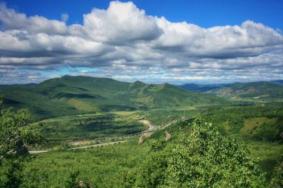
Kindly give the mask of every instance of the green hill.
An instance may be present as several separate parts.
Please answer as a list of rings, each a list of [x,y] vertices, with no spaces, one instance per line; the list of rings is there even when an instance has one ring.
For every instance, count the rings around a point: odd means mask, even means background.
[[[236,100],[246,100],[262,102],[274,102],[283,101],[283,87],[280,83],[274,82],[255,82],[251,83],[237,83],[229,85],[219,88],[208,91],[208,93],[212,93],[218,95],[216,96],[225,97]]]
[[[107,78],[99,78],[80,76],[63,76],[65,77],[51,79],[38,84],[0,86],[0,94],[4,99],[4,104],[15,107],[24,108],[29,108],[35,116],[40,118],[81,113],[85,113],[102,111],[129,110],[140,110],[158,108],[171,108],[189,106],[215,104],[224,103],[223,99],[207,94],[203,94],[190,91],[168,84],[146,84],[138,81],[133,83],[122,82]]]
[[[188,84],[178,85],[178,86],[187,90],[199,92],[204,92],[216,89],[221,88],[225,86],[224,84],[202,84],[186,83]]]

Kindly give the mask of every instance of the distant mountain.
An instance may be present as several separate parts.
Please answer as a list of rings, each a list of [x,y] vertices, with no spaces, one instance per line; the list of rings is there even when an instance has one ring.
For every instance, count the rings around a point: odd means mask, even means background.
[[[273,81],[264,81],[245,83],[220,84],[209,84],[205,85],[191,84],[185,84],[178,87],[191,91],[213,94],[217,96],[227,98],[225,99],[240,100],[246,101],[263,102],[279,102],[277,101],[283,102],[283,80],[277,80]]]
[[[183,88],[187,90],[199,92],[204,92],[209,91],[211,90],[220,88],[226,86],[223,84],[208,84],[206,85],[196,84],[191,83],[189,84],[180,85],[179,87]]]
[[[217,88],[207,91],[207,93],[211,93],[221,97],[224,97],[236,100],[246,100],[264,102],[270,102],[274,101],[279,102],[277,101],[283,102],[283,88],[282,81],[273,81],[269,82],[263,82],[241,83],[237,83],[228,85],[218,88]]]
[[[168,84],[146,84],[138,81],[133,83],[122,82],[107,78],[99,78],[80,76],[65,76],[60,78],[51,79],[38,84],[18,85],[0,86],[0,94],[4,99],[4,104],[10,106],[22,108],[24,107],[30,109],[38,118],[71,114],[93,112],[119,110],[134,110],[158,108],[170,108],[174,107],[198,105],[211,104],[218,104],[226,101],[218,97],[203,93],[198,93],[190,91]]]
[[[283,80],[274,80],[276,81],[271,81],[271,83],[280,84],[278,85],[283,85]]]

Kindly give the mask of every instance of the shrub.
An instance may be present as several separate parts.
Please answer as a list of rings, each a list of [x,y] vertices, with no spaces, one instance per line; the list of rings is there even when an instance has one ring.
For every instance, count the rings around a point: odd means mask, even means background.
[[[168,144],[162,149],[159,148],[164,144],[159,145],[155,143],[153,148],[157,148],[135,172],[129,174],[126,178],[126,184],[130,187],[264,187],[265,178],[263,173],[260,172],[254,161],[249,158],[247,149],[240,143],[237,140],[221,135],[218,130],[211,125],[198,119],[193,122],[190,131],[184,133],[180,133],[177,140]]]

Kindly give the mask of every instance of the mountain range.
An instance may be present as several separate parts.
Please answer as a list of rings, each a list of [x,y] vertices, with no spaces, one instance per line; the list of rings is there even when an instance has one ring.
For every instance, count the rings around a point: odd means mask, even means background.
[[[283,81],[281,80],[277,80],[275,81],[264,81],[244,83],[221,84],[202,85],[190,84],[185,84],[180,86],[180,87],[190,91],[195,91],[205,93],[213,94],[217,96],[232,100],[247,100],[257,102],[282,102],[283,100]]]
[[[173,108],[220,104],[229,103],[228,101],[272,102],[283,102],[283,81],[258,82],[225,84],[200,85],[194,84],[187,84],[179,86],[168,84],[148,84],[138,81],[132,83],[128,82],[123,82],[108,78],[101,78],[81,76],[65,76],[58,78],[50,79],[37,84],[11,85],[0,85],[0,95],[3,99],[4,105],[19,108],[28,108],[36,118],[42,118],[74,114],[115,111],[121,111],[142,110],[162,108]]]
[[[51,79],[38,84],[14,85],[4,85],[0,86],[0,96],[2,96],[5,105],[20,108],[27,108],[38,118],[84,113],[119,110],[141,110],[159,108],[173,108],[185,106],[189,106],[213,104],[219,104],[225,102],[225,100],[213,95],[191,91],[169,84],[148,84],[138,81],[132,83],[119,81],[107,78],[100,78],[81,76],[62,76],[64,77]]]

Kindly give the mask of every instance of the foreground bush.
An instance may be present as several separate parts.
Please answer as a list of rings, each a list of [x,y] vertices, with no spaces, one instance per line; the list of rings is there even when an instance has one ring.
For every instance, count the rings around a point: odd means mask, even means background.
[[[126,186],[131,187],[265,187],[265,180],[264,176],[259,170],[253,161],[247,155],[248,152],[245,147],[234,139],[222,135],[211,125],[198,120],[193,122],[190,130],[177,136],[177,139],[163,146],[160,143],[158,147],[154,146],[154,150],[141,167],[137,170],[128,174],[126,178]]]
[[[25,128],[30,120],[29,112],[25,110],[19,110],[7,109],[2,106],[1,99],[0,102],[0,187],[10,188],[14,188],[21,187],[22,179],[22,166],[23,162],[27,159],[29,155],[27,147],[27,144],[31,144],[35,143],[41,139],[40,135]]]

